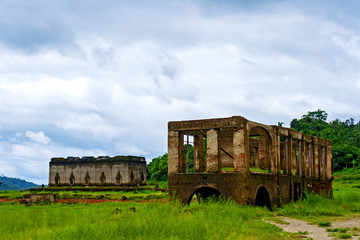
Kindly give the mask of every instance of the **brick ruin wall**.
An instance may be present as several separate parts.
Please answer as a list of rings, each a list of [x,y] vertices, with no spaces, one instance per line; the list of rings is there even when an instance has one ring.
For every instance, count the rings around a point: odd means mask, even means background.
[[[332,195],[332,180],[333,166],[331,144],[329,140],[303,134],[292,129],[276,126],[270,126],[250,121],[240,116],[227,118],[168,122],[168,160],[169,190],[170,194],[176,194],[184,203],[189,202],[194,194],[208,195],[214,193],[232,198],[239,203],[247,203],[257,205],[278,205],[300,198],[304,191],[312,191],[328,195]],[[189,135],[194,147],[193,154],[193,172],[188,171],[188,158],[184,150],[184,145],[188,144]]]
[[[76,157],[58,158],[52,158],[49,164],[49,186],[74,186],[72,185],[81,186],[139,186],[146,185],[146,175],[147,173],[145,157],[127,156],[117,156],[113,157],[103,156],[98,157],[84,157],[80,158]]]

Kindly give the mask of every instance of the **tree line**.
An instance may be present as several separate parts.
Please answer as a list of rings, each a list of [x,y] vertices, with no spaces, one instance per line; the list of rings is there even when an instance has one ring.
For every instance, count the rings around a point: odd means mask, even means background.
[[[308,135],[321,137],[332,141],[332,150],[335,172],[349,167],[357,167],[360,161],[360,121],[355,124],[354,119],[351,118],[344,121],[337,119],[330,121],[328,119],[328,114],[324,111],[320,109],[316,111],[310,111],[299,119],[293,119],[290,124],[290,128],[301,132]],[[168,156],[166,152],[164,155],[153,159],[148,165],[148,179],[159,181],[167,181]],[[193,172],[193,146],[185,144],[184,149],[185,155],[187,152],[187,148],[189,148],[189,172]],[[279,123],[278,125],[282,125],[284,123]]]
[[[290,124],[290,128],[304,133],[304,134],[321,137],[332,141],[332,150],[335,172],[345,168],[358,166],[360,158],[360,121],[356,123],[352,118],[343,121],[336,119],[328,122],[328,114],[324,111],[320,109],[316,111],[310,111],[299,119],[293,119]]]

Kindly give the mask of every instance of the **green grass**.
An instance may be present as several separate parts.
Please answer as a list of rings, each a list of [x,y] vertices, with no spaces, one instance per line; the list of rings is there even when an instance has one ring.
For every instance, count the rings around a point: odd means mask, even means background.
[[[264,208],[240,206],[231,201],[203,204],[192,203],[190,207],[183,206],[176,202],[160,203],[153,201],[149,203],[139,203],[133,202],[112,202],[97,204],[58,204],[25,206],[14,202],[0,203],[0,239],[156,239],[297,239],[302,233],[285,233],[275,226],[265,222],[263,219],[274,219],[274,213]],[[275,214],[280,215],[293,217],[312,222],[316,224],[322,223],[323,227],[329,227],[332,221],[339,217],[356,215],[360,215],[360,183],[357,177],[360,171],[348,170],[348,172],[337,174],[333,183],[334,199],[325,198],[316,194],[305,194],[306,198],[300,201],[287,204],[275,210]],[[124,196],[130,199],[138,200],[151,195],[151,199],[167,197],[167,193],[150,190],[142,190],[140,191],[106,191],[102,192],[70,191],[64,191],[56,192],[58,198],[93,198],[118,199]],[[344,231],[345,229],[329,230],[329,234],[333,234],[338,238],[346,239],[348,235],[358,234],[357,229]],[[8,191],[0,192],[0,197],[21,198],[23,194],[30,192]],[[165,188],[168,183],[160,183],[159,188]],[[148,182],[148,186],[154,187],[156,182]],[[136,208],[135,212],[131,211],[132,206]]]
[[[331,225],[331,223],[329,222],[319,222],[318,225],[320,227],[330,227]]]
[[[255,168],[250,168],[250,170],[249,168],[250,172],[263,173],[269,173],[269,169],[265,169]]]
[[[333,199],[323,197],[317,194],[305,194],[305,198],[297,202],[292,202],[283,206],[275,211],[277,215],[279,215],[292,217],[311,222],[315,224],[330,223],[339,217],[352,216],[359,216],[360,212],[360,189],[358,186],[360,185],[360,181],[357,180],[360,173],[360,169],[348,169],[345,171],[334,174],[335,178],[333,182]],[[327,227],[325,224],[323,227]]]
[[[121,203],[81,204],[54,204],[46,206],[24,206],[14,203],[0,204],[0,239],[296,239],[296,234],[285,234],[277,227],[261,220],[273,214],[266,209],[246,206],[242,207],[231,201],[205,204],[200,205],[194,204],[190,207],[185,207],[177,203],[160,204],[155,202],[143,204],[133,202]],[[136,207],[136,212],[131,211],[130,207]]]
[[[153,189],[141,190],[133,190],[129,191],[125,190],[117,191],[103,191],[99,192],[85,191],[60,191],[52,192],[51,189],[46,189],[43,191],[38,191],[38,193],[55,193],[57,199],[116,199],[121,199],[124,195],[128,199],[133,200],[150,199],[156,199],[167,198],[167,192],[157,191]],[[0,197],[6,197],[12,199],[21,199],[25,193],[29,195],[30,191],[0,191]]]

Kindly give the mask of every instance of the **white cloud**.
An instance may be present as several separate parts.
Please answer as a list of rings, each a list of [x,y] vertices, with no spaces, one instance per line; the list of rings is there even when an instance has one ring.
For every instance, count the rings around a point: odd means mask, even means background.
[[[25,134],[26,138],[27,137],[33,141],[37,142],[38,143],[46,144],[50,143],[51,139],[49,137],[45,136],[44,132],[40,131],[36,132],[31,131],[27,131]]]

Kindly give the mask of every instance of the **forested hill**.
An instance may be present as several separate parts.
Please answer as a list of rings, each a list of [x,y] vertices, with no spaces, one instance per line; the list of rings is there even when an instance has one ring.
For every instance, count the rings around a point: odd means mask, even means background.
[[[302,132],[309,135],[318,136],[332,141],[332,149],[335,171],[350,167],[357,167],[360,163],[360,121],[355,123],[353,118],[343,121],[336,119],[328,122],[328,115],[325,111],[317,110],[304,115],[299,119],[293,119],[290,124],[291,128]]]
[[[1,187],[1,191],[10,190],[22,190],[32,188],[36,188],[41,186],[30,182],[28,182],[24,180],[16,178],[12,178],[1,175],[0,178],[0,182],[2,183],[0,189]]]

